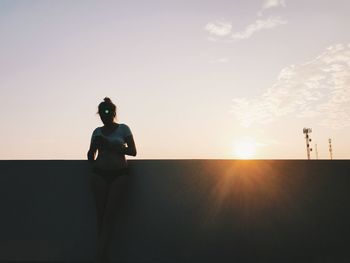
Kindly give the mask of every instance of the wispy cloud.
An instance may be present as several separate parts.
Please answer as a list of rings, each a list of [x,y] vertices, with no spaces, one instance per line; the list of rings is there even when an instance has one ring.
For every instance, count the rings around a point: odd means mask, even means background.
[[[267,9],[277,7],[283,6],[284,8],[285,4],[285,1],[283,0],[264,0],[262,7],[262,9]]]
[[[273,8],[281,7],[285,7],[286,5],[284,0],[264,0],[260,11],[258,13],[259,16],[261,16],[265,10]]]
[[[271,29],[277,27],[277,26],[287,24],[287,22],[285,19],[278,17],[270,17],[264,20],[259,19],[257,20],[253,23],[249,25],[242,31],[234,33],[229,37],[234,40],[239,40],[246,39],[250,37],[255,33],[259,31],[264,30]]]
[[[247,39],[251,37],[251,36],[259,31],[265,30],[272,29],[278,26],[287,24],[287,20],[280,17],[270,17],[266,19],[256,19],[253,23],[248,25],[244,30],[235,32],[231,32],[232,28],[232,25],[228,23],[217,22],[213,23],[209,23],[205,26],[205,30],[210,33],[210,37],[207,38],[211,41],[223,41],[230,42]]]
[[[230,23],[219,21],[215,22],[211,22],[209,23],[205,26],[205,30],[209,32],[212,35],[218,36],[220,37],[229,35],[231,32],[232,26]]]
[[[212,63],[228,63],[230,61],[229,58],[225,57],[220,58],[209,61]]]
[[[232,32],[233,27],[231,23],[219,21],[213,22],[209,22],[204,28],[210,35],[207,40],[214,41],[223,41],[230,42],[247,39],[259,31],[271,29],[289,23],[285,18],[271,16],[263,19],[257,19],[252,23],[246,26],[242,31],[238,31]],[[285,0],[264,0],[261,8],[259,12],[258,11],[258,16],[262,16],[263,11],[272,8],[276,7],[285,6]]]
[[[251,99],[243,98],[234,98],[231,111],[240,122],[242,126],[250,126],[254,124],[265,124],[276,121],[282,117],[292,114],[301,118],[316,118],[320,119],[318,124],[334,128],[341,128],[350,125],[350,45],[338,44],[330,47],[324,52],[312,60],[299,65],[292,65],[281,70],[276,82],[272,87],[268,89],[260,96]]]

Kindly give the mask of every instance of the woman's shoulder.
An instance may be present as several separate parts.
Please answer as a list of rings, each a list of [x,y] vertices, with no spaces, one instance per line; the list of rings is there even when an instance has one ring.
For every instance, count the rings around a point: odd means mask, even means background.
[[[128,127],[128,125],[124,123],[118,123],[118,125],[121,125],[119,126],[123,128]]]
[[[101,134],[101,128],[103,127],[98,127],[96,128],[95,128],[92,134],[94,136]]]
[[[119,126],[123,129],[130,129],[128,125],[124,123],[119,123]]]
[[[120,127],[124,134],[124,136],[128,136],[133,134],[132,133],[131,130],[127,124],[123,123],[119,123]]]

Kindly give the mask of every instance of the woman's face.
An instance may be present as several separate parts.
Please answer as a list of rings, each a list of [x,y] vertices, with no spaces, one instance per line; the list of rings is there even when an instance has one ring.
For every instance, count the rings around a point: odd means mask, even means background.
[[[103,123],[105,125],[113,123],[115,116],[115,112],[114,112],[109,108],[105,107],[104,109],[103,107],[99,113],[101,120]]]

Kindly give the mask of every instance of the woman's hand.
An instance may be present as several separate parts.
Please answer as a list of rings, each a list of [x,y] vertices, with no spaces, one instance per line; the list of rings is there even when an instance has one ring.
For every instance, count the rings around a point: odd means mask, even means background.
[[[117,143],[110,143],[111,150],[115,151],[121,154],[124,154],[124,149],[127,147],[123,144]]]
[[[100,148],[103,152],[104,150],[116,152],[122,154],[124,153],[124,150],[126,146],[117,142],[111,142],[107,139],[102,136],[96,136],[95,140],[98,148],[99,150]]]

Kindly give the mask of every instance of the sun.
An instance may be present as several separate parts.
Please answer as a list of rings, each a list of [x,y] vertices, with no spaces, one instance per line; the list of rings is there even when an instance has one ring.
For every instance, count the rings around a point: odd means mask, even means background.
[[[254,157],[256,153],[256,145],[257,145],[255,141],[251,139],[243,139],[245,140],[238,141],[234,146],[234,154],[237,158],[242,159],[250,159]]]

